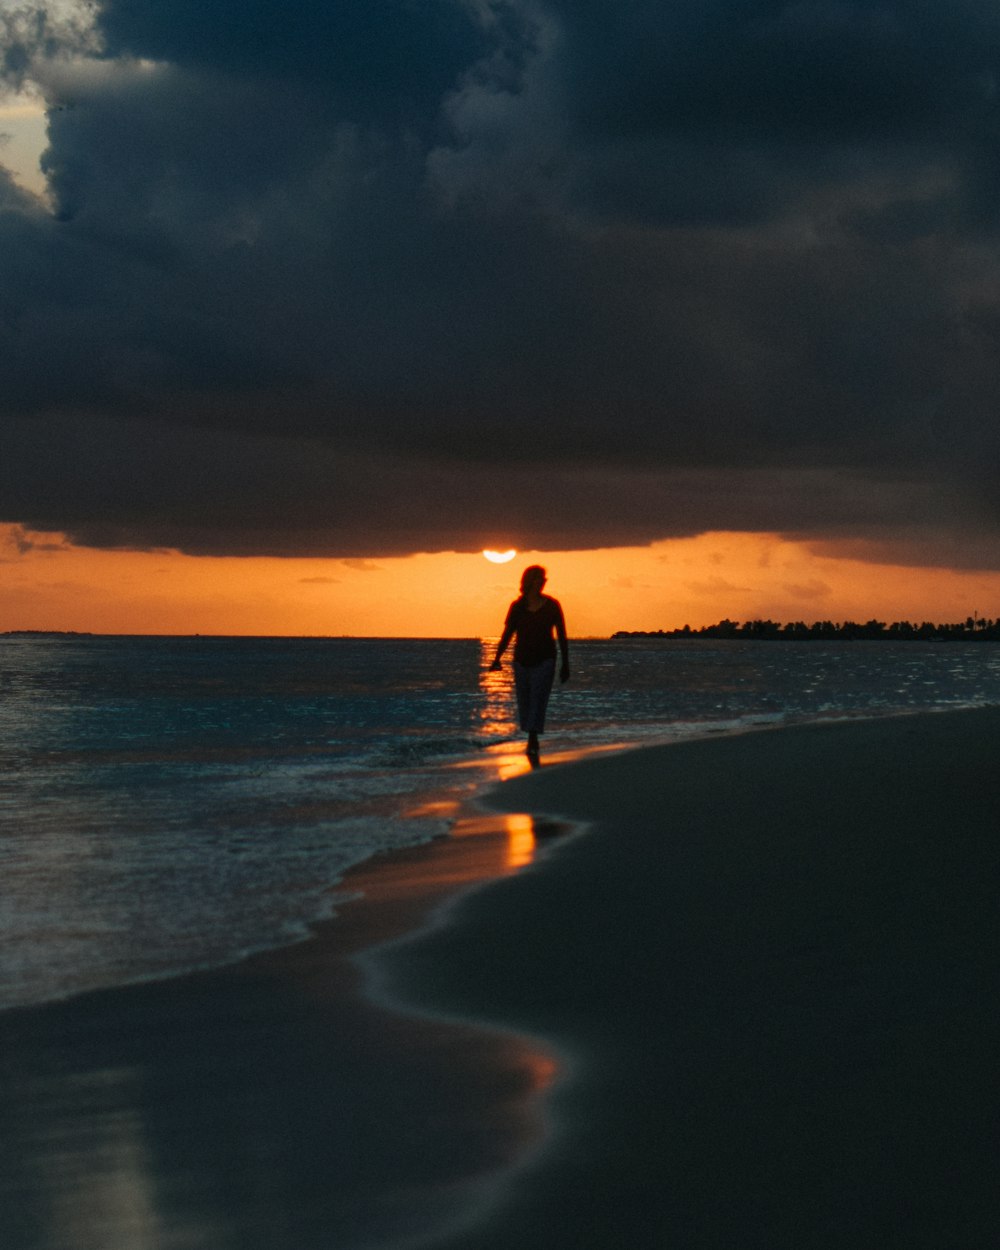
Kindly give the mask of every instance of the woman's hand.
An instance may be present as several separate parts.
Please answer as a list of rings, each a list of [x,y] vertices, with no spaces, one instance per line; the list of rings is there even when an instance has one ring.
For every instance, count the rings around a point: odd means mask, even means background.
[[[501,663],[499,658],[495,658],[492,662],[490,666],[490,671],[500,671],[502,667]]]
[[[559,679],[562,684],[568,681],[570,677],[570,670],[568,662],[564,662],[560,668]]]

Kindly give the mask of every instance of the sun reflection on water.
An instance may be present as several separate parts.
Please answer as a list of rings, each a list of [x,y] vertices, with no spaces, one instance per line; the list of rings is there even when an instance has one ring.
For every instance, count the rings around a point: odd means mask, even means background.
[[[494,671],[490,667],[498,639],[483,638],[480,643],[480,685],[485,697],[479,712],[482,736],[488,741],[509,737],[516,732],[516,723],[512,715],[513,707],[513,681],[509,666]]]

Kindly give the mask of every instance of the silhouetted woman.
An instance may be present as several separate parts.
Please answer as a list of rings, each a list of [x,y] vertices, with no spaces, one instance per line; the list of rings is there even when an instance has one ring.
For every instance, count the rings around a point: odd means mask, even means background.
[[[568,646],[564,617],[559,601],[542,593],[546,580],[546,570],[536,564],[525,569],[521,578],[521,596],[510,605],[491,670],[499,670],[501,658],[513,636],[515,640],[513,665],[520,725],[528,735],[528,755],[537,759],[539,748],[538,737],[544,730],[547,704],[554,680],[557,637],[561,655],[560,682],[566,682],[569,677]]]

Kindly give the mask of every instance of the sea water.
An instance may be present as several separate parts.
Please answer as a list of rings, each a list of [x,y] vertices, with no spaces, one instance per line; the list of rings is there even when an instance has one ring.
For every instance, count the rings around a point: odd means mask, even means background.
[[[488,671],[495,640],[304,639],[0,636],[0,1007],[17,1006],[238,960],[248,952],[296,940],[336,906],[335,886],[352,864],[445,833],[453,805],[498,777],[498,764],[519,741],[509,672]],[[545,753],[641,743],[818,719],[1000,703],[1000,648],[987,643],[788,642],[593,640],[573,644],[573,681],[553,692]]]

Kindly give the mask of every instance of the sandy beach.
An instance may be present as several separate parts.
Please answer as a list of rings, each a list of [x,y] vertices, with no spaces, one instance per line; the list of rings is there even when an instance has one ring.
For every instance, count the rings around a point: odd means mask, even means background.
[[[488,800],[502,815],[467,821],[450,839],[366,865],[343,888],[365,894],[307,942],[217,970],[0,1015],[0,1245],[15,1250],[352,1250],[356,1247],[741,1248],[991,1247],[1000,1233],[1000,1195],[996,1183],[997,924],[1000,711],[986,710],[812,726],[705,740],[550,766],[506,782]],[[587,831],[566,837],[562,820]]]
[[[1000,833],[999,712],[980,710],[861,722],[826,724],[655,748],[546,770],[509,782],[491,797],[498,806],[589,821],[589,833],[565,842],[525,874],[468,897],[438,932],[392,951],[392,977],[426,1002],[542,1034],[572,1060],[552,1100],[553,1136],[547,1151],[513,1182],[488,1220],[450,1245],[486,1247],[831,1247],[987,1247],[1000,1238],[1000,1187],[996,1186],[997,1054],[1000,1041],[997,898]]]

